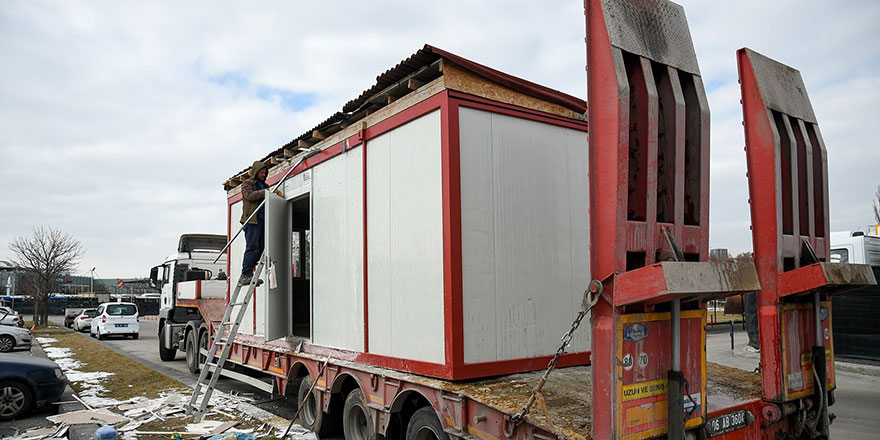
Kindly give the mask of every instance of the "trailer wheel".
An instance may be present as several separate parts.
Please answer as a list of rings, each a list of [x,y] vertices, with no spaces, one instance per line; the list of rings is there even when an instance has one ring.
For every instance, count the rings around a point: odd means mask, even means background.
[[[345,401],[343,413],[343,424],[344,438],[347,440],[370,440],[375,438],[373,426],[373,420],[370,414],[362,392],[359,388],[350,392]]]
[[[324,423],[325,414],[319,406],[315,389],[311,394],[307,394],[312,385],[312,377],[306,376],[300,381],[297,396],[297,400],[302,406],[297,422],[305,428],[310,430],[321,436],[325,436],[331,433],[332,428],[331,423]]]
[[[425,406],[416,411],[412,416],[407,426],[405,440],[449,440],[448,434],[444,432],[439,420],[432,406]]]
[[[186,345],[185,349],[187,369],[193,374],[198,374],[201,366],[197,363],[199,358],[197,345],[197,329],[187,332],[186,337]]]
[[[176,350],[172,348],[166,348],[164,344],[165,342],[165,325],[160,325],[158,337],[159,341],[159,355],[161,360],[166,362],[175,360],[176,355]]]

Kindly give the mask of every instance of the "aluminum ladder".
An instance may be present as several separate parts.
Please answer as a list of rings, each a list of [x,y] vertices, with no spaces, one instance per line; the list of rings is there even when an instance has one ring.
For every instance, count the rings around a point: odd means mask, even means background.
[[[261,255],[243,299],[238,301],[239,295],[243,286],[238,283],[232,293],[223,317],[214,335],[212,344],[207,354],[198,379],[194,387],[193,394],[186,409],[188,415],[194,415],[194,424],[202,421],[215,386],[230,352],[231,347],[247,309],[243,306],[249,303],[259,282],[262,271],[265,265],[264,255]],[[224,328],[231,325],[226,341],[223,342]],[[240,306],[234,320],[230,322],[235,306]],[[218,358],[215,351],[219,345],[224,346]],[[203,386],[205,389],[204,394],[199,402],[199,399]],[[216,362],[212,362],[216,356]]]

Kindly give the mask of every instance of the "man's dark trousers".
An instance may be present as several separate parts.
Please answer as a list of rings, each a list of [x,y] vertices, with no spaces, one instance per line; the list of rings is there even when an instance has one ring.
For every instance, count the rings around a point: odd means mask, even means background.
[[[244,231],[246,243],[246,249],[243,256],[242,275],[251,275],[258,261],[264,250],[264,226],[262,220],[255,224],[247,223],[244,227]]]

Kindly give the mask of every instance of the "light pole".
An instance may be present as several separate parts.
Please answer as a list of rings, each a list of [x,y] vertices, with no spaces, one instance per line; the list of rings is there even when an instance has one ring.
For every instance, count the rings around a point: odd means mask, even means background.
[[[94,266],[90,271],[90,292],[93,297],[95,296],[94,287],[94,273],[96,268]]]

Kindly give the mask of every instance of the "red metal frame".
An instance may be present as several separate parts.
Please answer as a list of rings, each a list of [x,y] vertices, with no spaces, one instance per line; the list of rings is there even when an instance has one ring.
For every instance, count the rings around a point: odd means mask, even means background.
[[[865,265],[827,263],[830,249],[827,152],[800,72],[746,48],[736,51],[741,88],[748,171],[754,256],[762,288],[758,295],[758,301],[765,424],[769,426],[763,436],[770,439],[773,432],[795,432],[797,423],[794,416],[780,417],[782,403],[813,397],[817,403],[828,399],[815,397],[815,381],[804,376],[816,371],[828,378],[826,390],[834,388],[833,340],[831,335],[829,295],[875,282],[872,271]],[[814,365],[811,360],[816,352],[825,353],[829,360]],[[827,419],[823,417],[818,430],[827,429]],[[803,365],[805,355],[809,364]]]
[[[808,141],[782,145],[784,139],[795,140],[790,134],[794,129],[803,134],[804,123],[816,124],[811,109],[801,108],[797,115],[790,115],[791,110],[778,111],[767,107],[760,86],[769,87],[775,84],[760,84],[751,58],[759,57],[758,62],[768,64],[766,58],[747,49],[740,49],[737,53],[745,131],[754,253],[762,288],[758,296],[761,347],[761,366],[765,400],[781,402],[783,398],[780,310],[780,288],[786,286],[789,293],[800,293],[813,289],[803,284],[813,278],[808,276],[793,282],[782,281],[804,275],[804,270],[793,271],[801,265],[802,247],[799,239],[809,240],[820,260],[826,260],[830,246],[829,240],[827,190],[827,159],[821,136],[815,126],[816,143]],[[811,180],[802,193],[798,189],[799,165],[797,159],[791,161],[793,152],[794,159],[804,153],[815,166],[809,166]],[[802,216],[810,216],[808,231],[800,231]],[[814,219],[814,211],[824,222],[824,227],[817,229]],[[802,197],[810,201],[804,211],[800,209],[799,202]],[[813,163],[815,153],[820,160]],[[788,133],[780,133],[779,128],[783,128]],[[809,271],[815,270],[808,266],[803,269]],[[792,270],[786,277],[786,269]]]
[[[601,0],[585,0],[587,36],[588,101],[590,128],[590,157],[591,267],[593,277],[604,281],[606,301],[599,301],[592,311],[592,366],[593,438],[615,438],[619,437],[617,414],[621,403],[616,395],[618,331],[620,317],[626,313],[653,310],[644,299],[663,298],[665,283],[655,275],[671,252],[663,232],[666,227],[688,261],[708,261],[708,187],[709,166],[708,107],[699,74],[627,51],[612,42]],[[621,290],[620,282],[640,288]],[[632,291],[638,298],[616,298]],[[618,274],[644,268],[628,274],[625,280]],[[622,308],[613,304],[632,304]]]
[[[307,344],[302,349],[307,353],[318,355],[331,355],[338,358],[435,377],[454,380],[482,377],[541,369],[545,367],[551,356],[469,364],[464,362],[461,258],[461,209],[459,125],[459,110],[462,106],[583,131],[587,130],[586,122],[503,103],[452,90],[445,90],[363,130],[302,162],[293,173],[299,173],[354,147],[365,147],[363,155],[363,181],[364,213],[366,213],[366,160],[369,140],[433,111],[439,110],[441,119],[441,167],[442,181],[444,288],[444,327],[445,349],[444,364],[439,364],[388,357],[369,352],[367,269],[366,244],[366,215],[364,215],[364,353],[359,353]],[[560,360],[559,366],[585,365],[590,363],[590,351],[566,354]],[[267,179],[267,185],[275,184],[288,169],[280,169]],[[228,198],[229,214],[232,204],[242,199],[240,193]],[[291,350],[295,347],[283,346],[278,349]],[[262,340],[251,342],[263,344]]]

